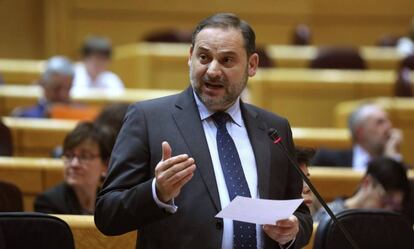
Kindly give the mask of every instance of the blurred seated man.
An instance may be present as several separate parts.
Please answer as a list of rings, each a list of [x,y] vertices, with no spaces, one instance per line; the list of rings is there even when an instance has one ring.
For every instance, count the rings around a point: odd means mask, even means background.
[[[74,75],[74,70],[71,61],[65,57],[61,56],[54,56],[47,61],[46,69],[38,83],[43,88],[43,97],[39,101],[37,105],[28,108],[20,107],[16,108],[12,113],[12,116],[34,118],[45,118],[49,117],[49,110],[52,105],[57,104],[66,104],[70,103],[70,92]]]
[[[393,128],[392,124],[386,112],[380,106],[373,104],[364,104],[355,110],[350,116],[348,120],[348,124],[351,134],[354,148],[346,150],[335,150],[319,149],[312,161],[312,165],[321,166],[337,166],[352,167],[354,170],[365,171],[367,164],[371,159],[383,156],[391,158],[398,161],[402,161],[402,156],[398,151],[400,143],[402,142],[402,134],[400,130]]]
[[[74,86],[71,93],[80,94],[86,89],[94,89],[109,90],[112,92],[120,92],[124,90],[124,85],[120,78],[115,74],[107,70],[111,60],[112,49],[110,41],[102,37],[95,36],[87,38],[84,43],[81,50],[83,61],[75,64],[75,71]]]
[[[77,125],[75,129],[66,136],[63,147],[64,175],[64,182],[50,189],[36,197],[34,204],[34,210],[38,212],[60,214],[93,214],[95,207],[95,202],[97,193],[106,174],[109,160],[114,143],[113,134],[89,122],[85,122]]]
[[[411,20],[410,28],[409,29],[408,36],[400,38],[397,43],[397,45],[396,47],[398,51],[399,52],[404,55],[414,54],[414,16]]]
[[[407,195],[409,187],[406,168],[403,164],[388,158],[378,158],[369,162],[366,173],[361,181],[360,186],[354,195],[348,198],[339,198],[328,204],[334,214],[346,209],[367,208],[374,209],[385,209],[391,211],[401,211],[403,208],[403,202]],[[317,222],[321,220],[327,214],[324,209],[320,209],[313,217],[314,221]]]

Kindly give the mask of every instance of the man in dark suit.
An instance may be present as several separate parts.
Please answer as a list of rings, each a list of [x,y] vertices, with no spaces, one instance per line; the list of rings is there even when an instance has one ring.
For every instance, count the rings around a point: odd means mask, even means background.
[[[292,154],[294,149],[290,127],[286,119],[248,104],[244,104],[239,97],[247,83],[248,78],[255,75],[259,59],[255,49],[255,34],[249,25],[232,14],[217,14],[200,22],[194,31],[189,61],[191,86],[180,94],[134,104],[129,109],[112,154],[109,172],[96,202],[95,223],[102,232],[109,235],[116,235],[137,229],[139,233],[137,248],[212,248],[216,249],[247,248],[300,248],[307,243],[312,231],[312,221],[307,208],[303,203],[294,214],[287,219],[263,226],[217,218],[214,216],[237,195],[267,199],[292,199],[301,197],[302,181],[282,150],[273,144],[267,135],[269,127],[277,129],[283,142]]]
[[[388,157],[398,161],[402,161],[402,157],[398,150],[399,145],[402,141],[402,134],[400,130],[393,128],[392,124],[386,112],[378,105],[372,103],[368,103],[360,106],[351,114],[348,121],[348,125],[351,133],[354,148],[345,150],[338,150],[320,149],[312,160],[311,164],[318,166],[330,166],[351,167],[356,170],[365,171],[369,161],[374,158],[383,157]]]

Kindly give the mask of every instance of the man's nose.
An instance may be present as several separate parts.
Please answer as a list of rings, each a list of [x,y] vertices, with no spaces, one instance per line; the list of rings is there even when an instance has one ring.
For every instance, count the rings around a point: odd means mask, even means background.
[[[208,66],[207,73],[208,77],[212,79],[216,79],[220,78],[222,73],[220,64],[215,60],[213,60]]]

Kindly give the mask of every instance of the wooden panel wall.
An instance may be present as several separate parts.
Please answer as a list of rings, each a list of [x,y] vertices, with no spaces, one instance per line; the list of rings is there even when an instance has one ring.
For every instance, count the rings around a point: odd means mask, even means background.
[[[38,59],[44,57],[43,30],[43,14],[42,1],[26,0],[2,0],[0,3],[0,58],[33,58]]]
[[[36,1],[26,0],[0,1],[0,19],[2,23],[0,30],[0,35],[4,41],[0,41],[0,51],[3,56],[18,57],[23,55],[27,58],[45,57],[58,53],[74,57],[78,55],[78,46],[87,34],[99,34],[109,36],[115,45],[131,43],[142,39],[144,35],[154,30],[174,27],[182,29],[191,29],[201,19],[215,12],[235,12],[252,24],[257,33],[258,43],[289,43],[291,31],[298,23],[307,23],[312,30],[314,44],[339,44],[372,45],[381,36],[388,33],[399,34],[405,33],[410,19],[414,14],[414,1],[400,0],[352,0],[348,1],[308,0],[267,0],[255,1],[241,0],[236,2],[228,0],[195,1],[185,0],[178,1],[146,0],[92,0],[86,1],[76,0],[42,0]],[[13,37],[3,38],[13,33]]]

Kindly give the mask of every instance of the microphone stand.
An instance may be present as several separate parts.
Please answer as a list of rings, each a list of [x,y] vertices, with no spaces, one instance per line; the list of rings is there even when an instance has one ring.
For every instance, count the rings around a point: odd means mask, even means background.
[[[301,177],[309,187],[323,207],[331,218],[334,224],[337,225],[345,237],[346,239],[351,245],[354,249],[359,249],[359,248],[349,233],[340,221],[338,221],[336,217],[323,199],[320,195],[319,193],[308,178],[302,171],[296,161],[297,160],[293,160],[285,146],[281,141],[282,141],[281,137],[278,134],[276,129],[270,128],[268,134],[274,144],[277,144],[283,151],[286,155],[289,160],[294,166],[294,167]]]

